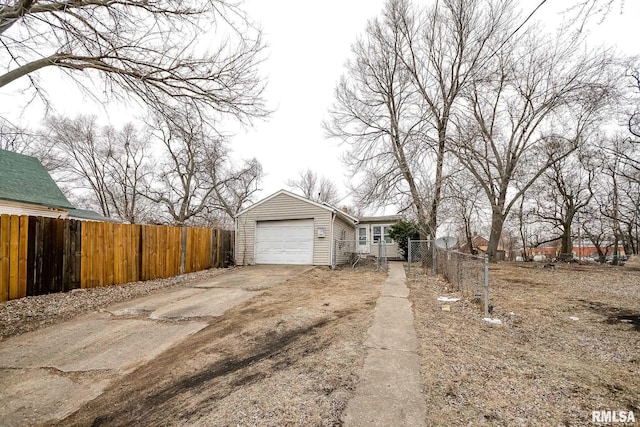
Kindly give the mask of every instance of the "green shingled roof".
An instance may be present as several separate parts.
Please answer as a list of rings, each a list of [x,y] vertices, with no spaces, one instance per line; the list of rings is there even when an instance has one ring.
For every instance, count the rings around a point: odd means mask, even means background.
[[[73,208],[73,206],[67,199],[37,158],[0,149],[0,199],[29,203],[50,207],[65,208]]]

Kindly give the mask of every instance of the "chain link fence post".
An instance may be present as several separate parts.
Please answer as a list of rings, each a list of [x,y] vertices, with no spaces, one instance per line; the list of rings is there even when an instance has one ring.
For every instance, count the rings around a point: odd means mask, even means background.
[[[407,254],[408,270],[409,274],[411,274],[411,266],[412,260],[411,262],[412,248],[412,243],[410,238],[409,237],[408,242]]]
[[[429,238],[429,247],[431,248],[432,256],[432,275],[436,275],[438,271],[437,264],[437,252],[435,244],[435,241],[431,240],[431,238]]]
[[[487,318],[489,314],[489,257],[487,253],[484,256],[484,313]]]

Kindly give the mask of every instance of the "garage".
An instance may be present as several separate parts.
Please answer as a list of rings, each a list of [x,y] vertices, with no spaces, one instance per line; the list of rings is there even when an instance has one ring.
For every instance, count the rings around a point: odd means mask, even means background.
[[[258,221],[256,227],[256,246],[255,260],[257,264],[313,264],[313,255],[314,219],[303,219],[301,220]]]
[[[236,265],[273,264],[319,265],[329,266],[338,261],[338,256],[334,257],[334,240],[355,240],[355,226],[358,221],[347,213],[332,206],[310,200],[285,190],[280,190],[238,213],[235,218],[235,246],[234,257]]]

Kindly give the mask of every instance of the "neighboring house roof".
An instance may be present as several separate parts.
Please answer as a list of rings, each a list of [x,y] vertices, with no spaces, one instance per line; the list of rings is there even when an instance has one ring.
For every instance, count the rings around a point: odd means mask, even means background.
[[[484,247],[484,248],[488,247],[489,241],[489,240],[479,235],[477,235],[472,238],[473,247],[478,248]]]
[[[59,208],[73,208],[73,206],[67,199],[37,158],[0,149],[0,199]]]
[[[122,221],[103,216],[94,211],[85,209],[79,209],[73,208],[68,210],[68,214],[70,219],[90,220],[94,221],[109,222],[116,222],[118,223]]]
[[[279,195],[283,194],[297,199],[308,203],[315,206],[337,214],[347,221],[353,224],[357,224],[358,220],[340,209],[334,207],[325,203],[318,203],[316,202],[283,189],[282,189],[259,201],[238,213],[236,214],[236,218],[250,210],[255,208],[272,199]]]
[[[404,218],[400,215],[389,215],[385,216],[365,217],[364,217],[360,219],[359,223],[394,223],[399,221],[403,219]]]

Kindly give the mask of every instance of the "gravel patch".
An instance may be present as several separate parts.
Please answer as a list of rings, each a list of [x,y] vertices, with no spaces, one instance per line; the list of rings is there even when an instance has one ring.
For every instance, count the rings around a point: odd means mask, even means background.
[[[134,282],[127,284],[85,289],[75,289],[69,292],[27,297],[0,303],[0,340],[27,332],[62,321],[71,319],[85,313],[92,312],[119,302],[151,294],[170,287],[200,282],[225,273],[231,269],[212,269],[168,278]]]

